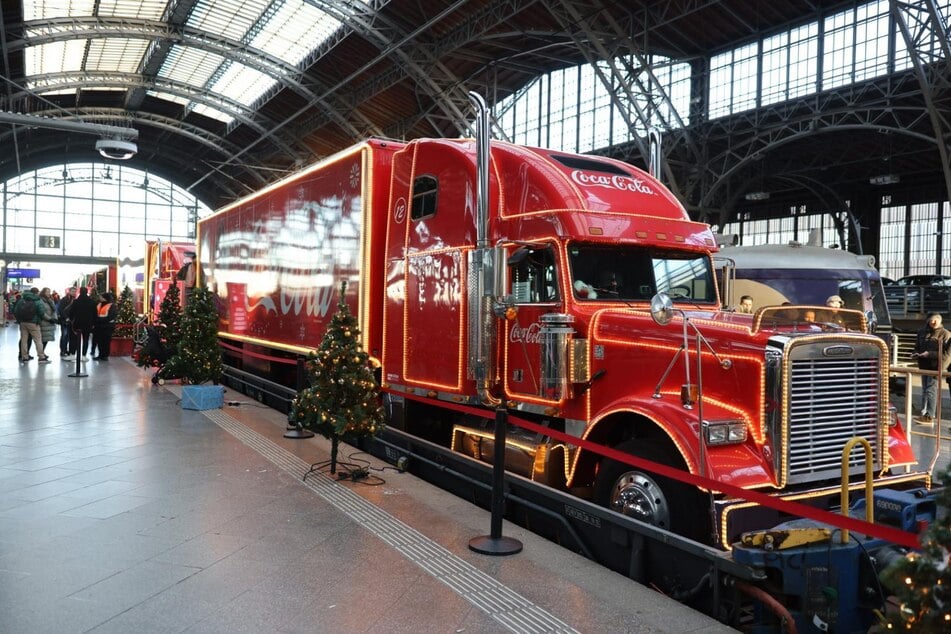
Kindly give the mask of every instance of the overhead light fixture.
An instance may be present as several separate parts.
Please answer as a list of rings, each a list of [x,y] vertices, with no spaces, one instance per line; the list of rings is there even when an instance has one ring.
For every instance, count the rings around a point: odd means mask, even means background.
[[[899,175],[893,174],[883,174],[885,175],[874,176],[869,179],[869,183],[873,185],[886,185],[899,183],[900,179]]]
[[[759,201],[766,200],[770,198],[770,192],[758,191],[760,192],[750,192],[744,195],[747,201]]]
[[[126,160],[134,156],[137,152],[137,144],[131,141],[118,139],[100,139],[95,143],[95,148],[104,158],[116,160]]]

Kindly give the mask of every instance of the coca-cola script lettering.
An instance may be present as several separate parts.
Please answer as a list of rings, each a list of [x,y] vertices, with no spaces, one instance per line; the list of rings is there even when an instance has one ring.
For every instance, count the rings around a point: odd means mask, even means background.
[[[513,325],[510,331],[510,342],[515,343],[519,343],[519,342],[532,344],[539,343],[540,339],[540,326],[538,323],[534,323],[526,327],[521,327],[517,325]]]
[[[587,187],[602,187],[619,190],[651,195],[656,194],[651,188],[640,179],[627,176],[590,173],[580,170],[575,170],[571,172],[571,179],[579,185]]]

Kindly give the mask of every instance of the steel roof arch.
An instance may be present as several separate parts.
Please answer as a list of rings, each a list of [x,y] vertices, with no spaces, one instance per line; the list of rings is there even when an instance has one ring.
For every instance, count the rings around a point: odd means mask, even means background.
[[[269,76],[277,82],[278,88],[287,88],[300,94],[308,100],[324,106],[335,122],[349,129],[352,134],[359,135],[362,129],[355,126],[345,117],[339,115],[335,105],[326,101],[302,82],[306,75],[302,68],[241,42],[206,31],[183,25],[173,25],[166,22],[142,19],[88,17],[54,18],[50,20],[23,22],[23,28],[51,29],[47,33],[26,36],[8,44],[10,51],[23,50],[30,46],[70,40],[77,40],[95,37],[111,37],[131,39],[143,39],[153,42],[161,41],[190,47],[219,55],[229,61],[236,62]],[[258,100],[263,103],[272,97],[277,90],[273,88]]]

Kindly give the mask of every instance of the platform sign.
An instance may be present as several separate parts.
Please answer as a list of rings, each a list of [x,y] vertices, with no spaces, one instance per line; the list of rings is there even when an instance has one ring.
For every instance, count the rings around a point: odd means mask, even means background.
[[[45,248],[60,249],[60,236],[38,236],[38,248]]]
[[[40,269],[14,268],[7,268],[7,279],[31,279],[40,277]]]

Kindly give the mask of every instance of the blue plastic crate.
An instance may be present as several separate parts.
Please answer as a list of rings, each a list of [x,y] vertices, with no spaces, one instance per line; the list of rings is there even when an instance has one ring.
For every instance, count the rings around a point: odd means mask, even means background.
[[[220,408],[223,406],[224,387],[216,385],[185,385],[182,389],[181,407],[184,409],[201,410]]]

